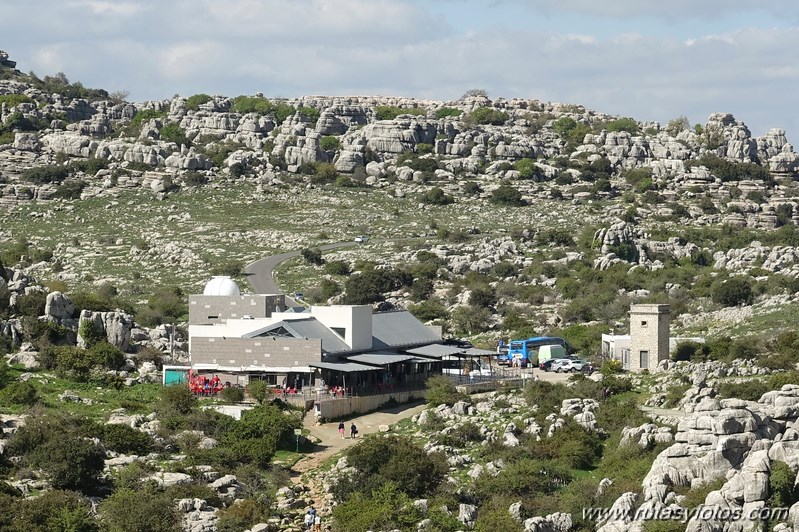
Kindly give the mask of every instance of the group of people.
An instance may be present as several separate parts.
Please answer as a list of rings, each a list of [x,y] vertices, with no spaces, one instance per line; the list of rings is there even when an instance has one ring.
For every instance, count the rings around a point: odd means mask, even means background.
[[[350,427],[350,438],[353,439],[357,437],[358,432],[357,428],[353,421]],[[341,421],[338,426],[338,429],[341,439],[345,439],[345,425],[343,421]]]
[[[321,516],[319,515],[314,507],[310,507],[306,513],[304,517],[305,531],[312,531],[320,532],[321,528]]]
[[[215,375],[210,379],[206,376],[196,374],[191,368],[188,373],[188,384],[191,391],[196,395],[209,396],[215,395],[220,392],[225,387],[230,387],[230,382],[225,382],[224,387],[219,377]]]

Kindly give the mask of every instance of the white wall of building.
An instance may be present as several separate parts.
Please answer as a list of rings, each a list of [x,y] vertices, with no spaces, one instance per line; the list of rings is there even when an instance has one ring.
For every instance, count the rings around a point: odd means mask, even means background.
[[[336,305],[332,306],[311,306],[311,315],[329,328],[343,330],[343,339],[352,350],[368,350],[372,348],[372,307],[368,305],[349,306],[345,305]]]

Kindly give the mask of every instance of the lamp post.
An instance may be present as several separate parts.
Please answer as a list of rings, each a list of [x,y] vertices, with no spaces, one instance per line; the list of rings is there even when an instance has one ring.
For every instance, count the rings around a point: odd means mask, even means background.
[[[299,444],[300,438],[302,431],[302,429],[298,428],[299,429],[295,429],[294,432],[296,436],[296,452],[299,452]]]

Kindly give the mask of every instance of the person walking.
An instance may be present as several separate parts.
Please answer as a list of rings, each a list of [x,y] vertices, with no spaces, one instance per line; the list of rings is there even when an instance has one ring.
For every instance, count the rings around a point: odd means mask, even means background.
[[[311,510],[310,508],[306,513],[304,517],[304,520],[305,530],[310,532],[311,531],[314,524],[314,515]]]
[[[314,517],[314,531],[317,532],[321,532],[321,518],[320,514],[317,513]]]
[[[353,421],[352,425],[351,423],[350,431],[351,439],[355,439],[358,433],[357,427],[356,426]]]
[[[339,424],[338,429],[341,439],[344,439],[345,437],[345,425],[343,421],[342,420]]]

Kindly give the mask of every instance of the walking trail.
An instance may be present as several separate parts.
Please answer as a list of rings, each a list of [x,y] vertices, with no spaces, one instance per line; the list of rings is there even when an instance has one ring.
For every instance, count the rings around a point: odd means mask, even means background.
[[[306,455],[302,459],[292,466],[292,482],[296,484],[306,483],[310,490],[310,495],[315,507],[319,508],[324,495],[311,479],[302,480],[304,474],[319,467],[331,457],[357,443],[360,437],[364,435],[378,432],[381,425],[391,426],[424,410],[428,406],[424,401],[402,405],[382,411],[352,417],[345,421],[345,438],[341,439],[338,429],[339,421],[332,421],[317,426],[315,416],[310,413],[306,415],[303,421],[304,428],[308,430],[312,437],[319,440],[315,447],[314,451]],[[355,423],[358,430],[358,438],[352,440],[349,436],[351,423]]]

